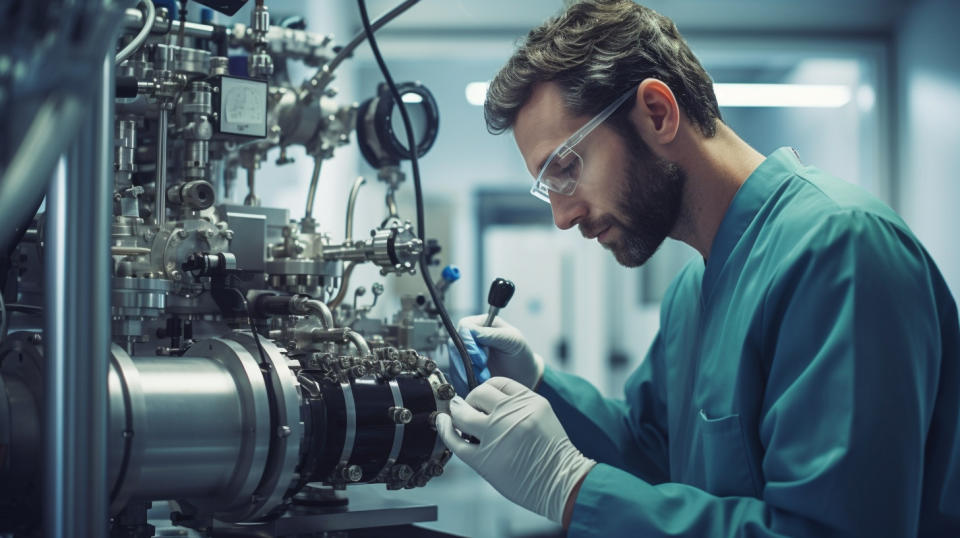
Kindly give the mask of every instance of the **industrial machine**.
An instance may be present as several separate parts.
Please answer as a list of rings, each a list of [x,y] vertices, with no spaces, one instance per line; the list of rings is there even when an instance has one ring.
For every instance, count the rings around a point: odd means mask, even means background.
[[[416,136],[412,145],[404,136],[396,94],[385,84],[359,106],[338,101],[332,85],[338,67],[370,34],[361,33],[345,45],[305,30],[299,18],[274,23],[263,0],[256,0],[248,25],[188,22],[185,9],[204,4],[232,16],[246,0],[179,1],[179,15],[148,0],[137,3],[12,0],[0,8],[0,108],[5,119],[0,142],[0,395],[0,532],[16,536],[154,536],[147,514],[152,505],[169,503],[171,524],[201,535],[314,535],[363,527],[374,510],[349,520],[350,498],[336,492],[354,484],[381,483],[388,489],[421,487],[442,473],[450,455],[435,433],[434,416],[447,410],[454,391],[436,364],[436,354],[447,338],[441,293],[459,274],[449,267],[428,294],[403,298],[392,320],[368,315],[384,286],[369,282],[374,304],[358,304],[365,288],[350,280],[357,264],[375,264],[383,277],[425,271],[439,248],[399,213],[394,194],[406,181],[400,162],[424,155],[437,135],[437,107],[429,90],[415,82],[397,85]],[[388,188],[382,223],[359,240],[353,237],[353,218],[361,177],[352,186],[343,238],[322,232],[314,208],[322,163],[353,140]],[[259,205],[257,174],[269,151],[280,147],[279,165],[291,146],[303,146],[315,165],[303,214]],[[244,204],[225,203],[240,177],[247,179]],[[301,62],[314,74],[303,81],[290,80],[289,62]],[[415,3],[408,0],[372,23],[373,31]]]

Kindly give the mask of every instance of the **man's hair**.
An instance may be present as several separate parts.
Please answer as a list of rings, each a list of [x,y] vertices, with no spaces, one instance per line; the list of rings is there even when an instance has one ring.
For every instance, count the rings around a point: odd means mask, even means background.
[[[655,78],[667,84],[674,94],[680,107],[706,137],[716,134],[716,121],[721,118],[711,79],[687,45],[672,20],[630,0],[583,0],[572,5],[559,15],[534,28],[489,85],[484,111],[488,132],[499,134],[513,127],[519,110],[524,106],[538,83],[550,81],[558,85],[564,95],[567,107],[573,115],[595,115],[624,92],[648,78]]]

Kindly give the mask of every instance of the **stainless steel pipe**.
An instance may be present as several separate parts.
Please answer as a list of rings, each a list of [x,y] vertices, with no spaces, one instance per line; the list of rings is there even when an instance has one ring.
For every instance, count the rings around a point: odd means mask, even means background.
[[[107,521],[107,379],[110,338],[110,227],[112,211],[114,58],[112,51],[104,57],[88,102],[89,115],[63,161],[48,191],[47,204],[47,244],[45,252],[45,338],[48,363],[46,382],[46,443],[44,457],[44,508],[45,536],[105,536]]]

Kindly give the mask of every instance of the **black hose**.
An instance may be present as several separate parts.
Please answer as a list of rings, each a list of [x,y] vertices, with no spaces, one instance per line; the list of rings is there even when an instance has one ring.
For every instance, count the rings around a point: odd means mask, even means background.
[[[3,299],[3,295],[0,291],[0,343],[6,338],[8,316]]]
[[[320,80],[323,80],[317,87],[318,90],[323,90],[326,85],[332,80],[332,74],[343,61],[352,55],[353,51],[367,38],[366,28],[357,33],[348,44],[344,46],[339,50],[331,61],[325,66],[327,70]],[[400,4],[381,16],[372,23],[372,29],[376,31],[404,12],[415,4],[420,0],[406,0]]]
[[[374,56],[401,114],[410,152],[415,194],[417,221],[417,233],[420,240],[426,245],[425,234],[424,211],[421,185],[415,140],[411,123],[404,103],[384,61],[377,45],[367,12],[364,0],[358,0],[358,5],[365,33]],[[426,249],[421,253],[419,262],[421,275],[445,328],[453,341],[459,353],[466,373],[468,388],[472,390],[477,386],[476,378],[464,344],[453,324],[439,294],[430,278]]]

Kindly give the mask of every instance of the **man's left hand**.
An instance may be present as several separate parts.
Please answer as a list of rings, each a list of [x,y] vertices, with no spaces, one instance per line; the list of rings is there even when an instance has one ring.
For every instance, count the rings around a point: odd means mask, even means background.
[[[451,415],[441,414],[437,416],[437,429],[448,448],[475,470],[508,499],[530,510],[560,523],[570,494],[596,462],[581,454],[569,439],[547,400],[516,381],[502,377],[494,377],[469,393],[465,400],[458,397],[451,401]],[[480,443],[470,443],[459,436],[455,428],[478,439]]]

